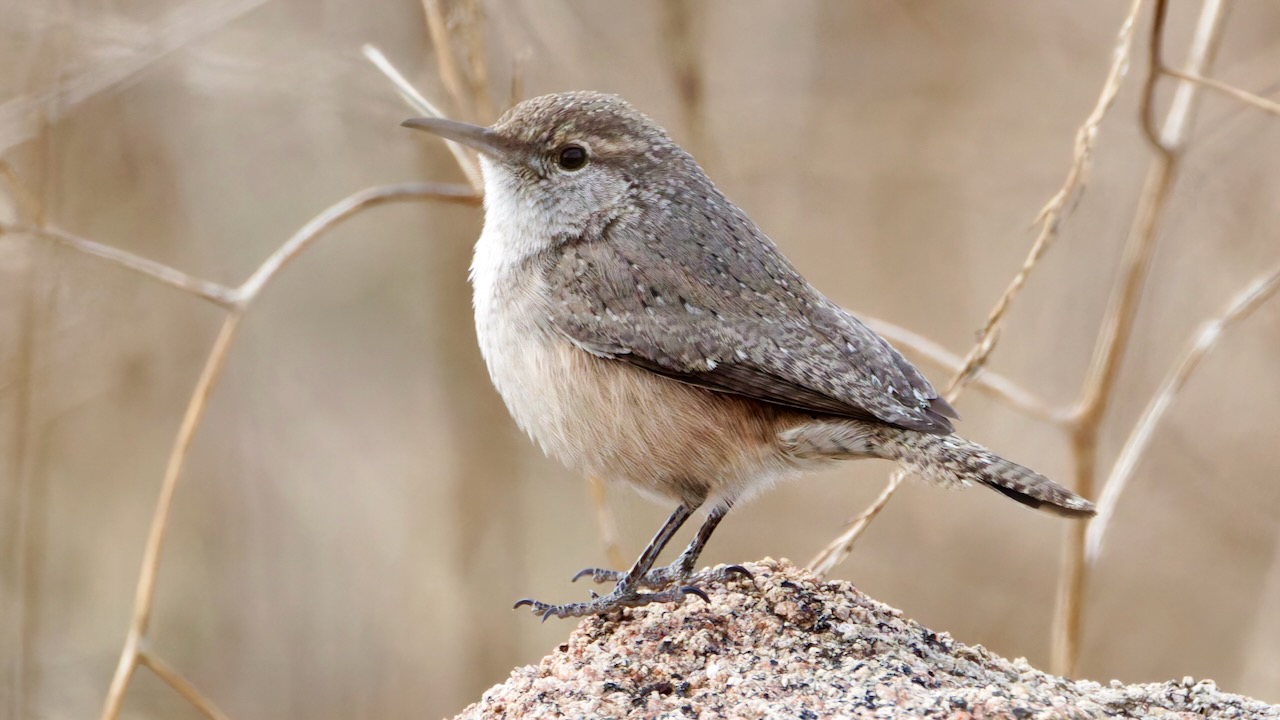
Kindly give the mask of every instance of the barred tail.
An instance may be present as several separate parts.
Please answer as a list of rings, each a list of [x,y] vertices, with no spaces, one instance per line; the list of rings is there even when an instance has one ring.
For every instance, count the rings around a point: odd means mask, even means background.
[[[1068,517],[1088,517],[1095,514],[1094,505],[1066,488],[1029,469],[998,456],[981,446],[954,435],[936,435],[884,426],[872,442],[878,456],[895,460],[906,469],[932,482],[950,486],[980,483],[1030,507],[1043,509]]]

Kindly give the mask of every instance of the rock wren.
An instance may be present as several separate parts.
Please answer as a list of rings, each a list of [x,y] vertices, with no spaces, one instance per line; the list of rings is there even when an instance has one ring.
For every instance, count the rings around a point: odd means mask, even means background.
[[[706,594],[691,583],[696,560],[718,523],[734,503],[789,477],[838,459],[883,458],[942,486],[984,485],[1027,505],[1078,518],[1094,514],[1092,504],[1063,487],[952,433],[956,413],[917,369],[879,336],[810,285],[751,220],[719,191],[697,163],[663,129],[617,96],[576,91],[522,101],[489,128],[432,117],[403,123],[478,150],[484,184],[485,221],[471,267],[477,335],[492,380],[517,423],[549,454],[579,472],[628,483],[646,494],[678,502],[676,509],[629,571],[583,570],[596,582],[617,581],[611,593],[565,606],[521,600],[544,618],[586,615]],[[710,511],[690,544],[672,564],[654,569],[655,560],[682,524],[703,506]]]

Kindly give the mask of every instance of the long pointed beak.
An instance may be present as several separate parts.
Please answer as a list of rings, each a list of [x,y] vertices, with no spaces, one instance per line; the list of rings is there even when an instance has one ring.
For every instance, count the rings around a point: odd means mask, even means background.
[[[454,141],[496,158],[510,157],[513,149],[509,141],[488,128],[463,122],[440,118],[423,117],[410,119],[403,122],[401,126],[424,130],[448,140]]]

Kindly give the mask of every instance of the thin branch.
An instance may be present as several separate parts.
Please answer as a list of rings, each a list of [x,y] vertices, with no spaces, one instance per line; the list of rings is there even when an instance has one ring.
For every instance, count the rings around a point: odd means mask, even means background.
[[[1280,116],[1280,103],[1259,96],[1218,80],[1172,69],[1165,68],[1164,73],[1172,77],[1189,82],[1195,83],[1226,95],[1270,114]]]
[[[1042,208],[1037,218],[1040,230],[1022,266],[997,301],[979,333],[979,338],[948,385],[944,395],[949,401],[955,399],[978,376],[996,346],[1002,321],[1013,301],[1021,292],[1031,272],[1057,237],[1061,221],[1084,186],[1100,123],[1113,104],[1128,68],[1134,34],[1135,22],[1143,0],[1133,0],[1119,30],[1110,66],[1101,92],[1092,111],[1076,133],[1072,162],[1062,186]],[[869,510],[852,519],[840,535],[825,547],[815,559],[826,557],[845,558],[878,510]],[[888,482],[877,504],[886,503],[900,485],[894,475]],[[837,561],[826,566],[828,570],[837,565]]]
[[[136,272],[225,308],[231,308],[235,302],[235,290],[226,286],[189,275],[164,264],[112,247],[82,237],[54,227],[38,227],[26,225],[13,225],[0,223],[0,236],[7,234],[28,234],[52,240],[85,254],[103,259]]]
[[[1155,127],[1152,112],[1156,81],[1161,69],[1160,58],[1168,0],[1157,0],[1149,46],[1150,72],[1145,83],[1141,114],[1144,131],[1157,153],[1149,169],[1121,263],[1120,274],[1100,330],[1093,357],[1073,423],[1071,441],[1075,470],[1075,491],[1086,497],[1094,497],[1098,442],[1103,418],[1112,398],[1119,368],[1132,335],[1132,329],[1157,237],[1159,221],[1176,178],[1181,151],[1188,137],[1198,97],[1198,85],[1181,81],[1161,128]],[[1088,571],[1084,555],[1087,524],[1079,521],[1070,526],[1058,596],[1053,638],[1053,672],[1062,675],[1074,674],[1079,652],[1083,607]],[[1225,3],[1220,0],[1205,0],[1188,54],[1188,71],[1202,76],[1216,55],[1225,16]]]
[[[367,44],[362,47],[362,51],[366,58],[390,80],[398,92],[413,110],[424,116],[435,117],[445,117],[442,113],[413,87],[376,46]],[[445,141],[446,145],[476,194],[482,192],[483,184],[478,165],[468,149],[455,142]]]
[[[587,479],[591,500],[596,513],[596,523],[601,539],[606,558],[611,567],[618,568],[627,568],[627,560],[622,553],[615,520],[607,502],[604,483],[602,479],[595,475],[588,475]]]
[[[906,478],[906,472],[897,469],[891,475],[885,487],[873,503],[848,522],[844,531],[812,558],[806,568],[821,577],[825,576],[850,555],[856,542],[870,524],[884,508]]]
[[[1236,295],[1220,315],[1204,323],[1194,340],[1168,375],[1128,437],[1105,483],[1097,505],[1098,514],[1087,530],[1085,547],[1086,561],[1091,566],[1096,562],[1120,498],[1126,489],[1157,428],[1192,374],[1206,355],[1216,347],[1223,333],[1235,323],[1246,318],[1280,291],[1280,265],[1256,279]]]
[[[509,103],[508,107],[514,106],[524,99],[524,91],[525,78],[531,57],[531,52],[527,48],[515,54],[511,79]]]
[[[1167,0],[1156,0],[1153,12],[1152,29],[1148,44],[1148,72],[1145,78],[1140,104],[1140,111],[1141,128],[1148,141],[1158,152],[1167,155],[1173,151],[1163,143],[1155,115],[1155,103],[1156,87],[1165,69],[1162,57],[1163,36],[1167,19],[1168,5]]]
[[[227,716],[209,699],[202,694],[198,689],[174,668],[152,653],[143,651],[139,656],[139,663],[148,668],[173,689],[209,720],[230,720]]]
[[[1010,407],[1028,416],[1055,424],[1064,424],[1068,417],[1064,411],[1051,406],[1009,378],[985,369],[978,372],[973,381],[974,387],[1005,403]],[[964,360],[933,340],[900,326],[878,318],[861,315],[861,321],[896,347],[930,362],[952,373],[958,373],[963,366]]]
[[[154,594],[159,562],[178,480],[195,433],[205,412],[208,399],[223,369],[229,350],[237,332],[242,313],[233,310],[226,316],[190,399],[168,460],[145,546],[140,575],[136,588],[133,615],[117,669],[109,688],[101,717],[105,720],[114,720],[119,716],[129,684],[140,658],[142,641],[148,630],[153,608]]]
[[[249,306],[267,284],[292,260],[325,232],[363,209],[390,202],[429,199],[475,204],[479,198],[466,187],[425,183],[407,183],[362,190],[332,205],[304,225],[274,253],[234,292],[232,302],[190,399],[168,460],[145,546],[131,620],[116,672],[109,688],[101,717],[105,720],[117,720],[136,667],[143,661],[142,643],[147,634],[152,613],[159,562],[176,488],[195,433],[203,417],[208,399],[221,373],[240,322]]]
[[[458,185],[415,182],[369,188],[350,195],[320,213],[302,227],[267,259],[235,292],[235,304],[242,308],[252,301],[268,282],[323,232],[345,219],[367,208],[387,203],[426,199],[477,206],[481,199],[469,187]]]
[[[438,0],[422,0],[428,32],[431,38],[432,46],[439,65],[439,77],[452,98],[457,109],[467,115],[473,115],[474,109],[468,102],[468,97],[464,90],[464,80],[457,63],[449,36],[449,32]]]
[[[465,0],[467,19],[464,29],[468,46],[470,72],[469,73],[471,95],[475,119],[485,123],[491,123],[495,118],[493,104],[490,92],[490,80],[487,59],[487,52],[485,40],[485,17],[483,4],[475,0]]]
[[[998,330],[1014,299],[1019,295],[1031,273],[1058,236],[1061,222],[1086,184],[1089,167],[1101,122],[1113,105],[1128,69],[1136,22],[1143,0],[1133,0],[1118,33],[1111,63],[1101,92],[1092,111],[1076,132],[1072,162],[1062,186],[1041,209],[1036,220],[1040,230],[1023,264],[994,306],[979,333],[979,339],[969,354],[961,372],[957,373],[947,388],[947,396],[967,384],[988,359],[995,347]]]
[[[19,220],[24,218],[36,227],[43,227],[46,223],[46,219],[44,209],[38,198],[33,194],[18,174],[15,168],[7,161],[0,159],[0,177],[3,177],[14,200]]]

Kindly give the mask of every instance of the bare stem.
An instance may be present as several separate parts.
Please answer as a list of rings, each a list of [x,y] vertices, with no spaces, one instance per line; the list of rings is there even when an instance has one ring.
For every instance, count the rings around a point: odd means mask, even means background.
[[[235,290],[226,286],[189,275],[164,264],[78,236],[55,227],[38,227],[23,225],[11,225],[0,223],[0,234],[28,234],[49,239],[88,255],[100,258],[147,276],[162,283],[186,292],[225,308],[231,308],[235,302]]]
[[[524,87],[528,66],[530,59],[530,53],[527,49],[517,53],[514,58],[510,89],[509,106],[513,106],[521,101],[524,97]]]
[[[452,98],[456,109],[469,116],[474,114],[474,109],[468,101],[468,97],[464,90],[464,80],[458,65],[449,36],[449,32],[438,0],[422,0],[428,30],[439,67],[438,74],[447,91]]]
[[[1116,378],[1130,338],[1138,304],[1150,266],[1159,223],[1177,173],[1181,150],[1188,136],[1198,97],[1198,86],[1188,82],[1180,83],[1162,127],[1156,128],[1153,109],[1155,89],[1162,67],[1160,58],[1168,0],[1156,0],[1149,49],[1150,68],[1144,87],[1141,115],[1144,131],[1157,153],[1148,172],[1121,263],[1121,269],[1097,343],[1073,423],[1071,440],[1075,469],[1075,491],[1088,498],[1095,494],[1097,447],[1102,421],[1113,395]],[[1070,525],[1058,595],[1053,634],[1053,673],[1072,676],[1078,661],[1084,597],[1087,589],[1087,570],[1084,553],[1087,524],[1082,522]],[[1226,5],[1220,0],[1205,0],[1187,59],[1190,72],[1200,75],[1210,66],[1219,44]]]
[[[1069,416],[1065,411],[1051,406],[1012,380],[1002,375],[983,369],[977,373],[972,382],[975,388],[988,394],[1027,416],[1055,424],[1064,424]],[[964,364],[964,360],[933,340],[900,326],[878,318],[862,315],[861,320],[874,331],[908,354],[917,356],[953,373],[960,372]]]
[[[485,17],[483,4],[477,0],[465,0],[467,19],[464,29],[468,45],[470,90],[475,118],[480,122],[489,123],[495,119],[493,105],[490,93],[490,83],[485,36]]]
[[[627,560],[622,553],[615,520],[607,502],[604,483],[602,479],[595,475],[588,475],[587,479],[591,500],[596,512],[596,523],[601,539],[606,558],[611,567],[618,568],[624,568],[628,565]]]
[[[398,185],[369,188],[353,194],[324,210],[301,228],[274,253],[233,293],[228,312],[191,397],[169,457],[145,546],[141,570],[136,589],[133,613],[117,669],[107,694],[102,715],[102,720],[117,720],[134,671],[142,660],[142,645],[146,637],[153,608],[155,588],[160,556],[177,485],[195,433],[204,414],[209,396],[222,370],[241,319],[249,306],[267,284],[293,259],[326,231],[363,209],[390,202],[429,199],[473,204],[479,200],[468,187],[427,183],[407,183]]]
[[[481,199],[467,186],[433,183],[405,183],[401,184],[374,187],[359,191],[334,204],[310,220],[269,257],[235,292],[236,307],[243,308],[254,299],[266,284],[285,266],[294,259],[321,234],[343,220],[367,208],[388,203],[427,199],[470,205],[478,205]]]
[[[1280,103],[1268,99],[1248,92],[1218,80],[1172,69],[1164,68],[1165,74],[1178,79],[1198,84],[1238,100],[1270,114],[1280,116]]]
[[[1091,566],[1096,561],[1120,498],[1126,489],[1134,471],[1145,452],[1157,428],[1178,395],[1205,356],[1216,347],[1224,332],[1235,323],[1246,318],[1280,291],[1280,265],[1256,279],[1236,295],[1220,315],[1204,323],[1194,340],[1168,375],[1128,437],[1104,485],[1098,504],[1098,515],[1089,526],[1086,535],[1086,562]]]
[[[826,575],[850,555],[857,540],[873,520],[883,509],[905,479],[907,473],[898,469],[890,477],[885,487],[873,503],[848,522],[844,531],[819,552],[807,565],[808,569],[821,577]]]
[[[228,720],[227,716],[217,708],[213,702],[205,696],[189,681],[174,668],[152,653],[143,651],[139,656],[139,663],[153,671],[160,679],[172,688],[209,720]]]
[[[1039,232],[1022,266],[997,301],[980,331],[978,340],[969,354],[963,368],[948,385],[947,395],[965,385],[986,362],[995,347],[999,328],[1014,299],[1019,295],[1031,273],[1058,236],[1061,222],[1084,186],[1100,123],[1114,103],[1129,64],[1136,20],[1143,0],[1133,0],[1119,30],[1112,60],[1101,92],[1092,111],[1076,132],[1072,161],[1063,184],[1042,208],[1038,215]]]
[[[24,218],[36,226],[43,227],[46,223],[44,208],[38,199],[30,190],[10,163],[0,158],[0,175],[5,181],[13,197],[19,213],[18,218]]]
[[[442,113],[420,93],[404,77],[376,46],[365,44],[361,50],[368,60],[388,78],[401,96],[412,109],[422,115],[430,117],[445,117]],[[478,165],[470,151],[456,142],[445,141],[447,147],[475,193],[481,193],[483,184]]]
[[[1101,121],[1113,105],[1128,67],[1137,16],[1143,0],[1133,0],[1119,30],[1111,64],[1095,106],[1076,133],[1072,162],[1062,186],[1043,207],[1038,216],[1039,232],[1022,266],[997,301],[980,331],[978,339],[949,383],[944,394],[948,400],[953,400],[980,375],[995,347],[1003,319],[1015,298],[1019,295],[1031,273],[1058,235],[1061,221],[1086,182],[1087,171]],[[842,533],[814,558],[838,557],[834,562],[823,562],[824,574],[845,558],[869,523],[896,491],[901,482],[895,473],[873,507],[851,520]]]
[[[232,311],[226,317],[204,366],[189,402],[169,457],[146,542],[140,574],[136,588],[133,615],[117,669],[109,688],[102,714],[103,720],[115,720],[119,715],[129,684],[140,658],[142,641],[146,635],[152,613],[155,587],[160,557],[178,480],[196,430],[204,414],[208,399],[221,373],[242,316],[240,312]]]

